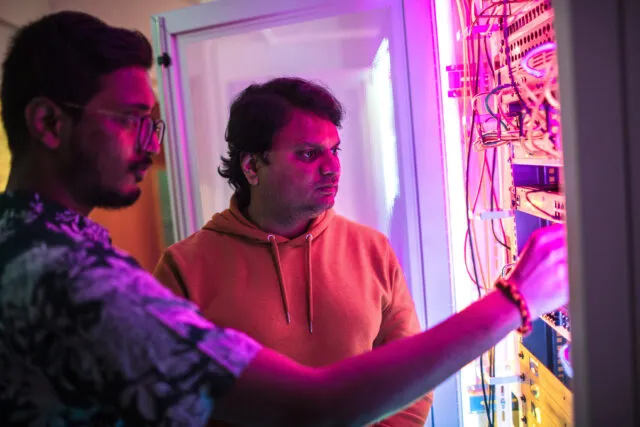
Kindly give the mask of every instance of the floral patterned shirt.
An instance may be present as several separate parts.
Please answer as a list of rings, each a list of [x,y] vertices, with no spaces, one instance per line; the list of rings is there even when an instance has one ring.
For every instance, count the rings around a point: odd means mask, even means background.
[[[262,347],[243,333],[217,327],[202,318],[194,305],[173,295],[142,269],[133,258],[113,247],[107,231],[84,216],[45,201],[35,193],[0,193],[0,426],[188,426],[205,425],[216,400],[225,393]]]

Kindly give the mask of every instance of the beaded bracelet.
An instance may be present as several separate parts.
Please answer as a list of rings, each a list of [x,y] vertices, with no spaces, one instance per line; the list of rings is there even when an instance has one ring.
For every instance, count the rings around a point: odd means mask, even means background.
[[[523,335],[528,335],[532,329],[532,322],[530,310],[524,298],[515,284],[507,280],[501,278],[496,281],[495,286],[498,289],[513,302],[518,306],[522,319],[522,324],[516,331]]]

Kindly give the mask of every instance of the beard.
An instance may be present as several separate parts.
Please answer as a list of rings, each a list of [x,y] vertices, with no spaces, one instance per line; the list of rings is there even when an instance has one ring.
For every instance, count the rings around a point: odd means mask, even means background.
[[[127,191],[119,189],[111,183],[103,183],[100,179],[96,179],[96,169],[91,167],[89,163],[84,163],[80,161],[72,167],[68,168],[65,173],[68,185],[75,187],[74,195],[86,206],[96,207],[108,209],[119,209],[128,207],[134,204],[139,198],[141,194],[141,190],[138,186],[133,187]]]
[[[141,194],[141,188],[136,187],[127,193],[104,189],[101,191],[93,193],[92,205],[100,208],[109,209],[122,209],[133,205],[139,198]]]
[[[119,183],[130,171],[132,167],[122,167],[122,161],[115,156],[113,150],[109,150],[107,145],[97,141],[93,144],[83,144],[82,139],[76,137],[71,140],[68,160],[62,172],[68,187],[76,199],[85,206],[96,207],[108,209],[118,209],[131,206],[137,201],[141,194],[141,189],[137,186],[132,186],[127,189],[120,188]]]

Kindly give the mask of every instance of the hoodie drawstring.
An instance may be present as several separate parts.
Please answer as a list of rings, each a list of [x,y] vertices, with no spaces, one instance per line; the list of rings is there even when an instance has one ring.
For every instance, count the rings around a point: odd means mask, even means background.
[[[311,256],[311,246],[313,237],[312,234],[306,234],[306,256],[307,270],[306,268],[307,276],[307,286],[308,320],[309,332],[313,334],[313,297],[312,276],[311,267],[312,269]]]
[[[270,243],[272,254],[274,258],[279,285],[280,292],[285,313],[287,324],[291,323],[289,307],[279,253],[279,251],[275,236],[270,234],[267,239]],[[311,260],[311,245],[313,237],[311,234],[307,234],[305,238],[306,242],[306,262],[307,266],[306,270],[307,300],[307,308],[309,332],[313,333],[313,306]]]
[[[287,324],[290,324],[290,314],[289,310],[287,297],[284,282],[284,278],[282,272],[280,259],[279,252],[276,240],[274,235],[269,235],[267,240],[271,243],[271,247],[275,261],[281,296],[284,308]]]

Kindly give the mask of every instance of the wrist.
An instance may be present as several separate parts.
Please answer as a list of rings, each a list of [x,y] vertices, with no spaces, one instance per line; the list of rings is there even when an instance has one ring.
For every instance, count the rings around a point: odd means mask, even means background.
[[[528,304],[526,300],[515,283],[507,279],[499,278],[495,284],[496,289],[509,299],[518,309],[521,319],[521,325],[516,331],[523,335],[528,335],[532,329],[532,315]]]

